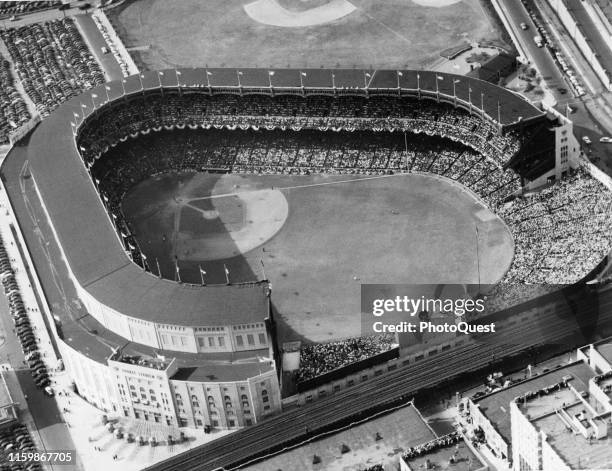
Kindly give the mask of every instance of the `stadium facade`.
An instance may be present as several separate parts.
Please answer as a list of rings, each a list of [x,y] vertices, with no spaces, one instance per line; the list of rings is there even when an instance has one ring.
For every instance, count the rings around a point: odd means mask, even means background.
[[[24,222],[30,217],[23,201],[23,185],[30,184],[60,253],[52,263],[62,264],[91,320],[88,333],[103,337],[103,343],[113,346],[112,352],[95,352],[87,342],[78,343],[64,334],[81,321],[54,309],[54,322],[62,357],[81,395],[103,410],[121,412],[130,417],[181,426],[232,428],[250,425],[281,409],[274,320],[270,305],[271,288],[266,280],[252,283],[199,286],[163,279],[141,252],[96,171],[97,162],[111,146],[149,132],[186,128],[315,129],[329,131],[348,122],[359,129],[390,131],[394,123],[419,120],[419,116],[341,116],[353,99],[363,102],[380,100],[443,105],[483,124],[477,139],[462,131],[454,138],[478,151],[497,153],[501,167],[513,169],[521,178],[521,188],[533,188],[561,178],[578,165],[579,146],[573,135],[571,121],[552,110],[538,108],[512,92],[483,81],[450,74],[420,71],[310,70],[190,69],[147,73],[97,87],[64,104],[10,152],[3,166],[6,183],[17,219]],[[229,172],[233,168],[223,164],[199,170]],[[344,103],[328,123],[334,103]]]

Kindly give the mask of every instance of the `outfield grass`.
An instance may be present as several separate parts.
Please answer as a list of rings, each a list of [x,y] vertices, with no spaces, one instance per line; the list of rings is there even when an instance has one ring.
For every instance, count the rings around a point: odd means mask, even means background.
[[[502,32],[481,6],[481,0],[467,0],[442,8],[423,7],[409,0],[350,0],[357,10],[345,17],[330,23],[311,27],[288,28],[268,26],[255,22],[245,13],[243,6],[253,0],[132,0],[108,13],[127,48],[135,47],[132,53],[138,65],[146,69],[205,66],[218,67],[347,67],[396,68],[427,68],[439,58],[439,52],[467,41],[500,41]],[[294,11],[303,10],[307,5],[318,6],[326,2],[318,1],[313,3],[279,0],[281,5]]]
[[[300,338],[314,342],[360,334],[360,283],[478,283],[478,267],[481,283],[494,283],[502,277],[512,260],[513,244],[511,235],[503,223],[458,186],[434,177],[418,175],[403,175],[369,178],[352,178],[345,176],[263,176],[187,174],[146,181],[130,192],[124,204],[125,212],[136,228],[139,241],[151,260],[157,257],[168,274],[173,275],[172,242],[176,237],[169,214],[180,210],[175,201],[231,193],[239,194],[272,187],[283,194],[289,205],[288,215],[281,230],[250,252],[203,263],[210,282],[224,283],[223,263],[229,267],[232,281],[246,281],[263,276],[261,261],[273,286],[273,303],[278,314],[281,341]],[[181,261],[182,279],[199,283],[198,260]],[[224,226],[222,215],[205,222],[214,226],[217,234]],[[479,243],[480,267],[477,263],[476,224],[480,233]],[[214,258],[215,242],[206,248],[208,258]],[[222,212],[222,208],[214,206],[216,199],[210,199],[215,210]],[[225,236],[230,239],[235,235],[229,230]],[[160,216],[156,227],[155,209]],[[166,234],[166,240],[162,242],[160,234]]]

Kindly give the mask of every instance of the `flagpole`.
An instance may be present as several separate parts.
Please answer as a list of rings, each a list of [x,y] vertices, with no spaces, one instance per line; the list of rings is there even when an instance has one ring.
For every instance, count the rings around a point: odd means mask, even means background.
[[[470,115],[472,112],[472,104],[471,93],[472,91],[471,86],[471,82],[468,82],[468,102],[469,100]]]
[[[158,258],[156,256],[156,264],[158,271],[158,275],[161,280],[162,277],[161,271]]]
[[[230,284],[229,275],[229,271],[226,266],[227,265],[223,264],[226,280],[226,284],[228,285]]]
[[[481,92],[481,114],[484,115],[484,92]]]
[[[206,284],[204,276],[204,273],[201,267],[201,265],[197,265],[199,266],[200,275],[201,279],[201,285],[203,286],[207,285]]]
[[[175,262],[176,276],[179,283],[181,283],[180,270],[179,266],[178,265],[178,261],[175,257]]]
[[[147,258],[146,258],[145,254],[141,253],[143,252],[141,250],[140,252],[142,263],[142,267],[146,272],[146,262]]]
[[[270,89],[274,88],[273,87],[271,78],[274,72],[272,71],[268,71],[269,85]]]

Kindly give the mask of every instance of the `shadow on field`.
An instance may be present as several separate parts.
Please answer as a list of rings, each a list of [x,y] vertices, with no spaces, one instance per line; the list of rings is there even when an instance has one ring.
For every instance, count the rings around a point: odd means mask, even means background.
[[[162,277],[172,280],[178,280],[177,267],[182,282],[196,284],[226,284],[228,277],[231,284],[257,281],[262,279],[262,272],[257,270],[261,263],[256,255],[244,256],[233,241],[231,231],[222,218],[213,214],[221,210],[228,221],[228,211],[241,212],[241,203],[234,203],[234,208],[219,208],[213,199],[197,200],[194,205],[198,210],[182,204],[178,199],[203,198],[211,195],[213,189],[223,175],[219,173],[206,173],[205,187],[194,185],[192,181],[196,174],[189,172],[178,173],[173,172],[146,180],[130,190],[123,200],[123,207],[131,229],[148,260],[153,273],[158,274],[158,267]],[[190,252],[189,241],[194,239],[193,250],[197,250],[197,238],[212,236],[218,239],[224,239],[231,252],[239,254],[233,257],[202,261]],[[201,211],[208,213],[205,220]],[[180,213],[180,225],[176,224]],[[183,242],[178,241],[179,237],[184,238]],[[225,268],[228,270],[227,279]],[[205,274],[200,272],[200,267]]]

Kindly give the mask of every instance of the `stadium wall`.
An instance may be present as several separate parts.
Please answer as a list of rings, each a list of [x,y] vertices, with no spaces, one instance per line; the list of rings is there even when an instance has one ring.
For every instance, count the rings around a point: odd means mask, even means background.
[[[85,355],[69,345],[60,338],[57,338],[59,347],[66,371],[68,372],[74,383],[77,389],[78,394],[96,407],[106,412],[113,412],[119,403],[119,399],[116,387],[116,381],[106,364],[97,361],[89,358]]]
[[[154,322],[132,317],[116,310],[100,302],[85,289],[81,285],[73,273],[63,248],[60,243],[56,232],[41,195],[36,184],[36,179],[32,176],[39,199],[64,260],[70,277],[81,300],[89,313],[106,328],[128,340],[158,349],[189,353],[216,352],[214,353],[240,351],[259,350],[270,346],[268,333],[264,322],[217,327],[207,326],[194,327]],[[222,336],[228,340],[222,346],[217,342],[213,347],[208,340],[213,329],[215,337]],[[254,343],[244,342],[239,346],[238,337],[243,335],[253,335]],[[236,327],[240,327],[240,333],[236,332]]]

